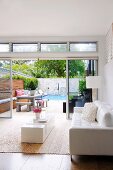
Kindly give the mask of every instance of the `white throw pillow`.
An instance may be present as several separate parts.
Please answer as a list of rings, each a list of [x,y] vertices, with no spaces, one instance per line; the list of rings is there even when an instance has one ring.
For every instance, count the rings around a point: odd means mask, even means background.
[[[112,111],[109,109],[105,107],[101,108],[103,107],[101,107],[99,115],[98,120],[99,125],[107,127],[112,127],[113,125],[113,111]]]
[[[83,110],[82,114],[83,112],[82,116],[82,120],[83,119],[90,122],[94,122],[96,118],[97,110],[97,106],[93,103],[85,103]]]
[[[105,108],[106,110],[111,112],[113,108],[111,108],[113,107],[108,104],[104,102],[102,102],[98,100],[97,100],[93,102],[95,103],[94,104],[98,107],[96,120],[98,121],[100,116],[102,115],[100,115],[101,109]]]

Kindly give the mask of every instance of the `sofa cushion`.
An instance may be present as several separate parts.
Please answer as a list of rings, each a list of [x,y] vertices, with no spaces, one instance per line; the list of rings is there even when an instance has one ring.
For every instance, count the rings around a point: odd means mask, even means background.
[[[83,109],[83,107],[74,107],[74,114],[75,112],[78,113],[82,113]]]
[[[20,89],[16,90],[16,96],[20,96],[24,95],[24,89]]]
[[[83,110],[82,114],[83,112],[82,119],[86,120],[90,122],[94,122],[96,118],[97,110],[97,106],[93,103],[85,103]]]
[[[112,107],[111,106],[107,104],[102,102],[100,106],[98,107],[96,120],[99,121],[99,120],[102,115],[101,114],[101,110],[105,111],[104,112],[104,113],[113,111],[112,110]]]
[[[100,112],[102,108],[105,108],[105,110],[108,109],[106,110],[112,111],[113,107],[112,109],[112,106],[104,102],[102,102],[98,100],[97,100],[93,102],[95,103],[94,104],[98,107],[96,120],[99,121]]]
[[[94,121],[96,122],[90,122],[83,119],[82,118],[82,114],[81,113],[77,113],[77,112],[73,114],[72,119],[71,126],[72,128],[76,128],[79,129],[77,128],[81,129],[85,129],[96,128],[100,128],[99,124],[97,123],[99,122]]]
[[[100,126],[111,127],[113,126],[113,112],[110,107],[105,106],[101,106],[99,109],[98,114],[98,122]]]

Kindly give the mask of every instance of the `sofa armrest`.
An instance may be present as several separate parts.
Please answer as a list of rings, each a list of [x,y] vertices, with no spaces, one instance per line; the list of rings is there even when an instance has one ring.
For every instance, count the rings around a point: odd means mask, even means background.
[[[82,113],[84,107],[74,107],[74,113]]]

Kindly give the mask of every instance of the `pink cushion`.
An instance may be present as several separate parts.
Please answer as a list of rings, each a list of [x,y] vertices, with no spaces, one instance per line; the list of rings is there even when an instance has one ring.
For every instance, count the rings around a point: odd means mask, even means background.
[[[24,89],[20,89],[22,90],[16,90],[16,96],[20,96],[24,95]]]

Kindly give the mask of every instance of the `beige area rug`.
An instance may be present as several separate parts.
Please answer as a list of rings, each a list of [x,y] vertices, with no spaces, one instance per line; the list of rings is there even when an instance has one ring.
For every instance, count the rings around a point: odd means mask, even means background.
[[[58,114],[55,113],[55,125],[53,129],[43,144],[35,144],[21,143],[21,126],[27,121],[34,118],[32,113],[21,112],[17,113],[15,112],[13,119],[0,119],[0,152],[6,152],[25,153],[37,153],[56,154],[69,154],[69,132],[70,120],[66,120],[65,114],[64,113]]]

